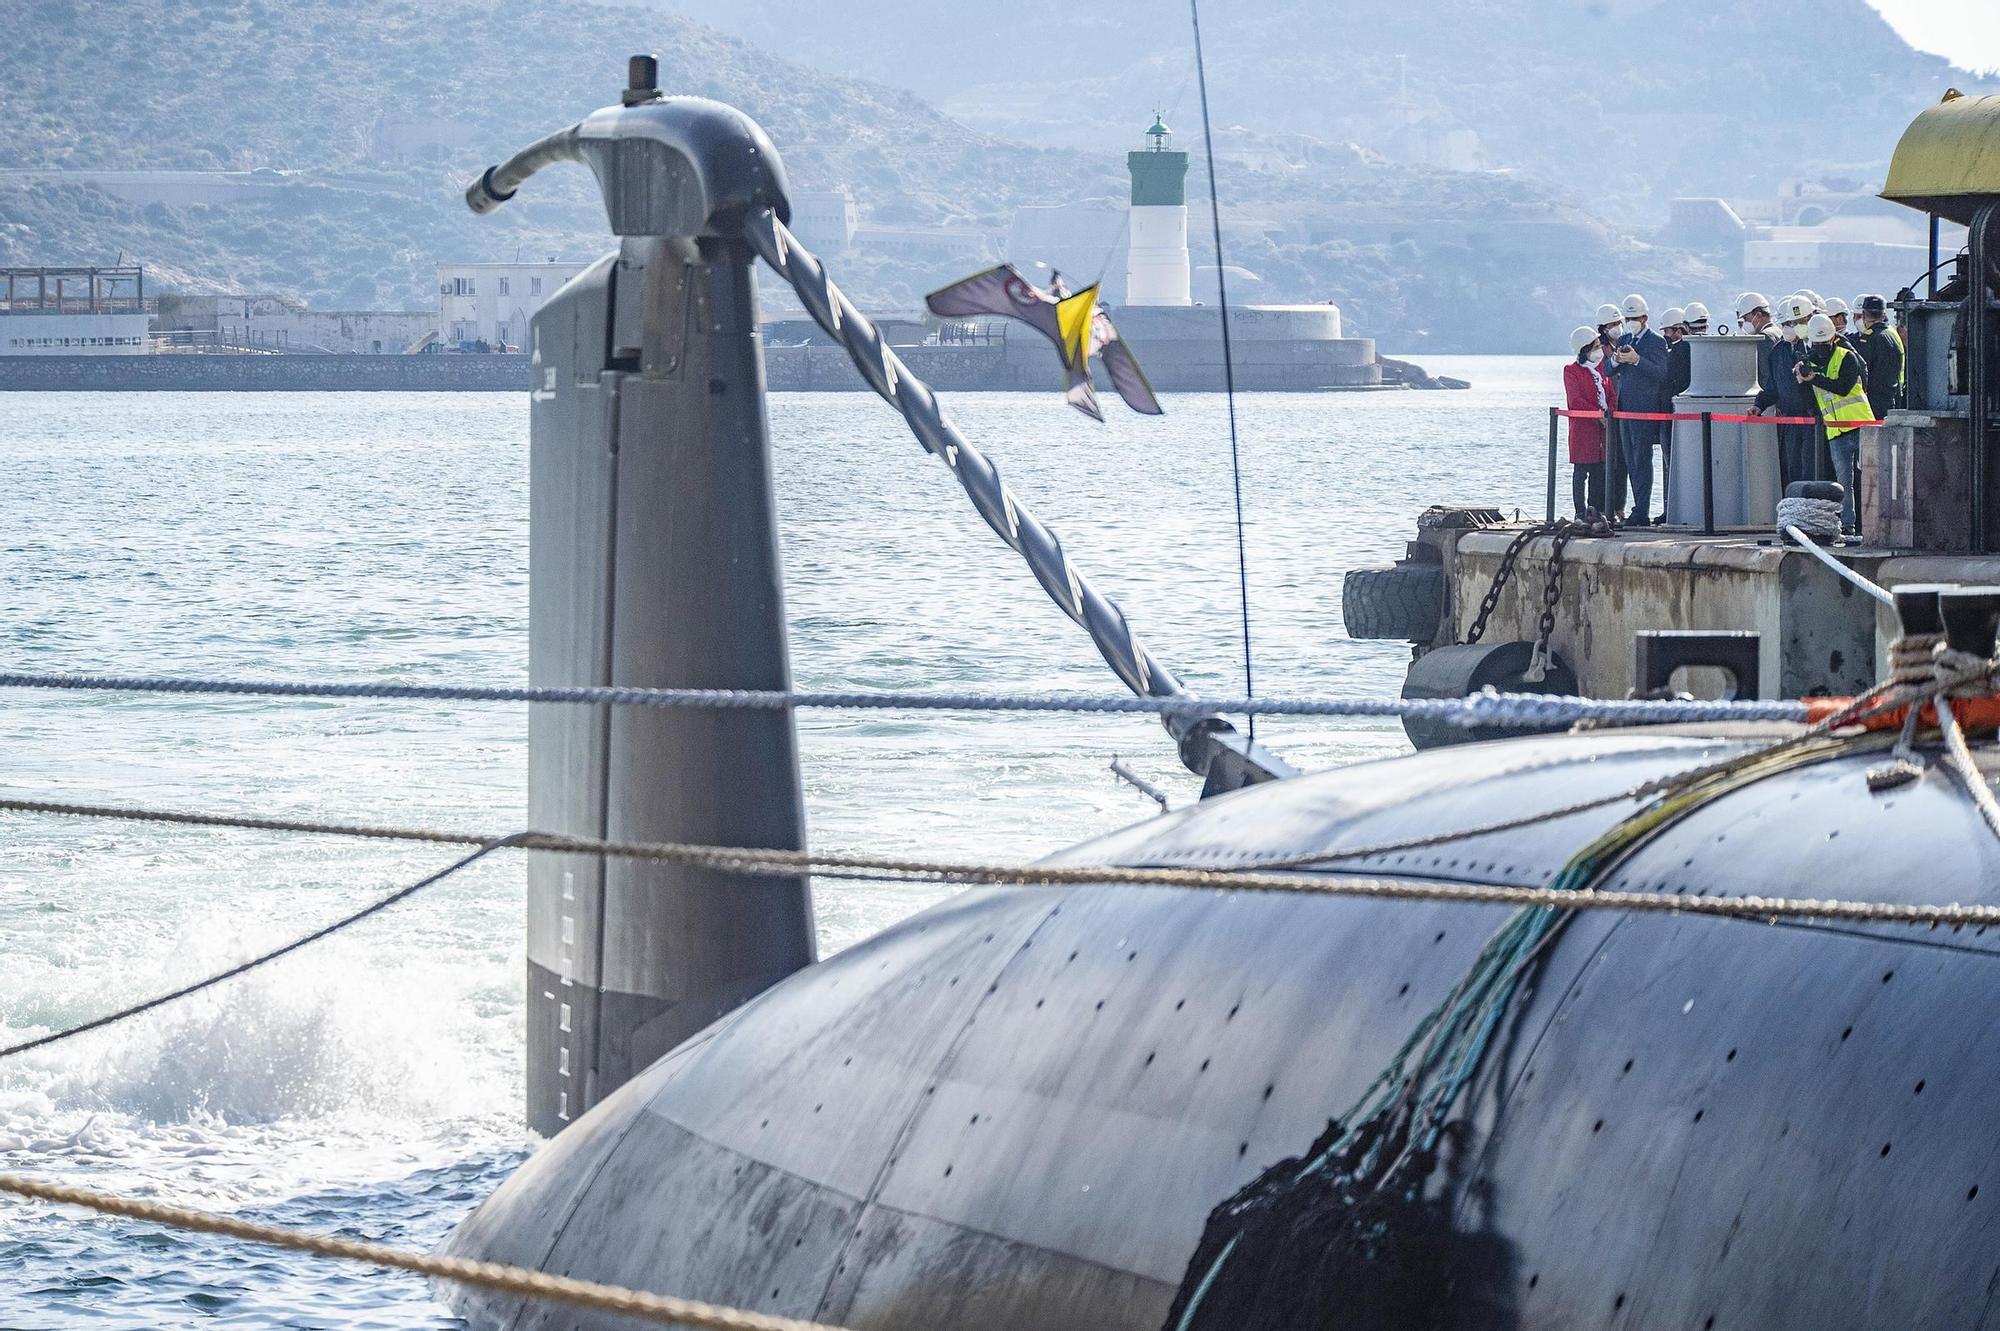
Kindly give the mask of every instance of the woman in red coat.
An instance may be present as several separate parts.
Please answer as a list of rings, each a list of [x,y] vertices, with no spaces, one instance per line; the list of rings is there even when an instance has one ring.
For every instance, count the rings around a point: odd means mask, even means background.
[[[1607,415],[1617,408],[1617,385],[1603,372],[1603,348],[1597,328],[1577,327],[1570,336],[1575,359],[1563,369],[1568,410],[1594,413],[1593,417],[1570,417],[1568,423],[1568,450],[1573,469],[1572,488],[1575,514],[1602,513],[1606,502],[1605,445]]]

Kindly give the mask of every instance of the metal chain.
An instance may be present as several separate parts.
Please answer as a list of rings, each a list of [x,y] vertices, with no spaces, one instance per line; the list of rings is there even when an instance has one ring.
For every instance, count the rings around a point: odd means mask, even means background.
[[[1478,612],[1464,639],[1466,645],[1477,644],[1483,637],[1491,614],[1496,609],[1503,590],[1513,575],[1517,559],[1531,541],[1554,529],[1552,524],[1535,524],[1520,532],[1509,545],[1502,556],[1493,581],[1482,599]]]
[[[672,1327],[720,1331],[843,1331],[825,1324],[662,1295],[505,1264],[408,1251],[381,1244],[311,1233],[191,1208],[121,1196],[9,1174],[0,1174],[0,1193],[88,1209],[110,1215],[411,1273],[514,1295],[594,1309]]]
[[[1557,606],[1561,600],[1564,554],[1566,545],[1576,534],[1573,528],[1564,528],[1555,534],[1551,547],[1543,596],[1543,608],[1538,625],[1538,648],[1544,652],[1554,632]]]

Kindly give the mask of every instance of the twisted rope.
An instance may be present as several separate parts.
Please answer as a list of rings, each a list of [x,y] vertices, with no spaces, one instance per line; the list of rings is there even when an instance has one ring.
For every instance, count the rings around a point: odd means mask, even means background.
[[[556,1275],[512,1265],[406,1251],[386,1245],[311,1233],[170,1204],[148,1201],[8,1174],[0,1174],[0,1193],[88,1209],[105,1214],[426,1276],[503,1293],[628,1316],[660,1325],[716,1331],[842,1331],[825,1324],[755,1312]]]
[[[789,283],[815,321],[844,347],[870,388],[901,413],[918,443],[948,466],[988,526],[1022,557],[1039,583],[1064,614],[1087,632],[1104,659],[1134,693],[1143,697],[1174,697],[1184,693],[1179,680],[1144,647],[1119,606],[1098,592],[1069,561],[1060,540],[1015,498],[991,461],[964,437],[945,415],[933,390],[906,367],[872,322],[841,293],[817,258],[807,251],[770,208],[753,210],[744,223],[744,237],[761,258]]]
[[[1124,886],[1228,892],[1253,892],[1471,904],[1616,910],[1770,921],[1782,917],[1824,921],[1928,925],[2000,925],[2000,905],[1934,904],[1756,896],[1691,896],[1606,890],[1582,895],[1553,889],[1354,876],[1314,876],[1246,870],[1127,866],[1068,866],[733,847],[679,843],[623,842],[532,831],[498,837],[470,832],[184,812],[174,810],[0,799],[2,811],[458,845],[501,843],[516,849],[603,855],[693,866],[740,876],[829,874],[948,886]],[[1868,735],[1850,741],[1857,752],[1886,746],[1888,736]]]
[[[518,835],[485,841],[479,848],[443,868],[304,935],[192,983],[170,990],[85,1022],[0,1048],[0,1059],[43,1048],[135,1017],[185,998],[280,959],[353,926],[441,882],[498,849],[519,843]]]
[[[1228,713],[1318,717],[1424,718],[1470,726],[1553,726],[1576,721],[1637,724],[1718,721],[1796,722],[1807,718],[1806,704],[1795,700],[1752,701],[1664,699],[1618,700],[1485,691],[1462,698],[1424,699],[1311,698],[1203,698],[1181,693],[1142,696],[745,690],[608,686],[516,686],[428,685],[362,681],[283,681],[13,671],[0,673],[0,687],[79,691],[362,700],[613,705],[716,709],[809,709],[1138,714],[1199,718]]]

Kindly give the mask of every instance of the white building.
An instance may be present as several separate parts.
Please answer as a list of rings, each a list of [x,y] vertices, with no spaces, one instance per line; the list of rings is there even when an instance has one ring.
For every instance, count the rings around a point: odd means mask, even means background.
[[[1170,131],[1158,115],[1147,133],[1152,142],[1148,149],[1127,153],[1131,179],[1130,225],[1125,304],[1129,306],[1188,306],[1192,303],[1185,189],[1188,154],[1167,148]]]
[[[883,255],[913,264],[937,265],[956,264],[971,267],[991,262],[991,247],[984,232],[965,228],[910,227],[863,225],[856,228],[853,243],[855,248],[867,253]]]
[[[437,266],[439,282],[439,330],[446,343],[483,340],[492,345],[522,346],[527,342],[530,319],[559,288],[590,266],[588,261],[552,261],[535,263],[441,263]]]
[[[0,356],[98,355],[143,355],[148,349],[148,315],[145,308],[143,269],[132,268],[0,268]]]
[[[789,226],[794,235],[810,250],[829,255],[845,252],[853,245],[859,222],[858,204],[845,184],[832,190],[795,192],[790,195],[791,215]]]

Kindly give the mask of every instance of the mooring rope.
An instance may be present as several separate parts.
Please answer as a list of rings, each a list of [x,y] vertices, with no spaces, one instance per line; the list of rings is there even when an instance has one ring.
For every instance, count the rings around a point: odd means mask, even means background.
[[[1894,597],[1892,593],[1841,562],[1819,544],[1814,538],[1837,539],[1841,533],[1840,505],[1836,500],[1788,499],[1779,500],[1779,530],[1781,535],[1788,535],[1800,546],[1838,575],[1882,603],[1894,607]],[[1815,505],[1822,507],[1787,512],[1784,507],[1788,505]],[[1831,530],[1828,530],[1825,509],[1831,509]]]
[[[104,1214],[411,1273],[493,1291],[632,1317],[660,1325],[716,1331],[844,1331],[835,1326],[572,1278],[512,1265],[409,1251],[383,1244],[318,1234],[166,1203],[145,1200],[10,1174],[0,1174],[0,1193],[92,1210]]]
[[[1594,892],[1585,897],[1545,888],[1344,875],[1308,875],[1240,869],[1102,865],[1082,866],[750,848],[671,842],[628,842],[528,831],[503,836],[435,829],[264,818],[128,806],[92,805],[0,798],[0,811],[481,847],[494,841],[519,850],[602,855],[692,866],[745,877],[837,873],[895,882],[959,886],[1112,886],[1330,896],[1471,904],[1620,910],[1768,921],[1778,917],[1867,923],[2000,926],[2000,904],[1934,904],[1765,896],[1700,896],[1621,891]],[[1892,737],[1880,733],[1854,739],[1857,750],[1886,747]]]
[[[280,959],[364,921],[441,882],[487,856],[494,851],[516,843],[518,837],[502,837],[487,842],[447,866],[312,931],[196,981],[156,995],[82,1023],[0,1047],[0,1059],[39,1049],[130,1019],[191,996]]]
[[[1469,727],[1556,726],[1566,723],[1795,722],[1807,719],[1808,705],[1798,700],[1607,699],[1484,691],[1459,698],[1207,698],[1184,694],[1140,696],[1049,693],[1012,694],[708,689],[617,686],[493,686],[352,681],[292,681],[0,671],[0,686],[52,690],[352,700],[394,700],[482,703],[537,703],[735,710],[825,709],[1155,715],[1196,718],[1223,713],[1253,713],[1278,716],[1435,719]]]

